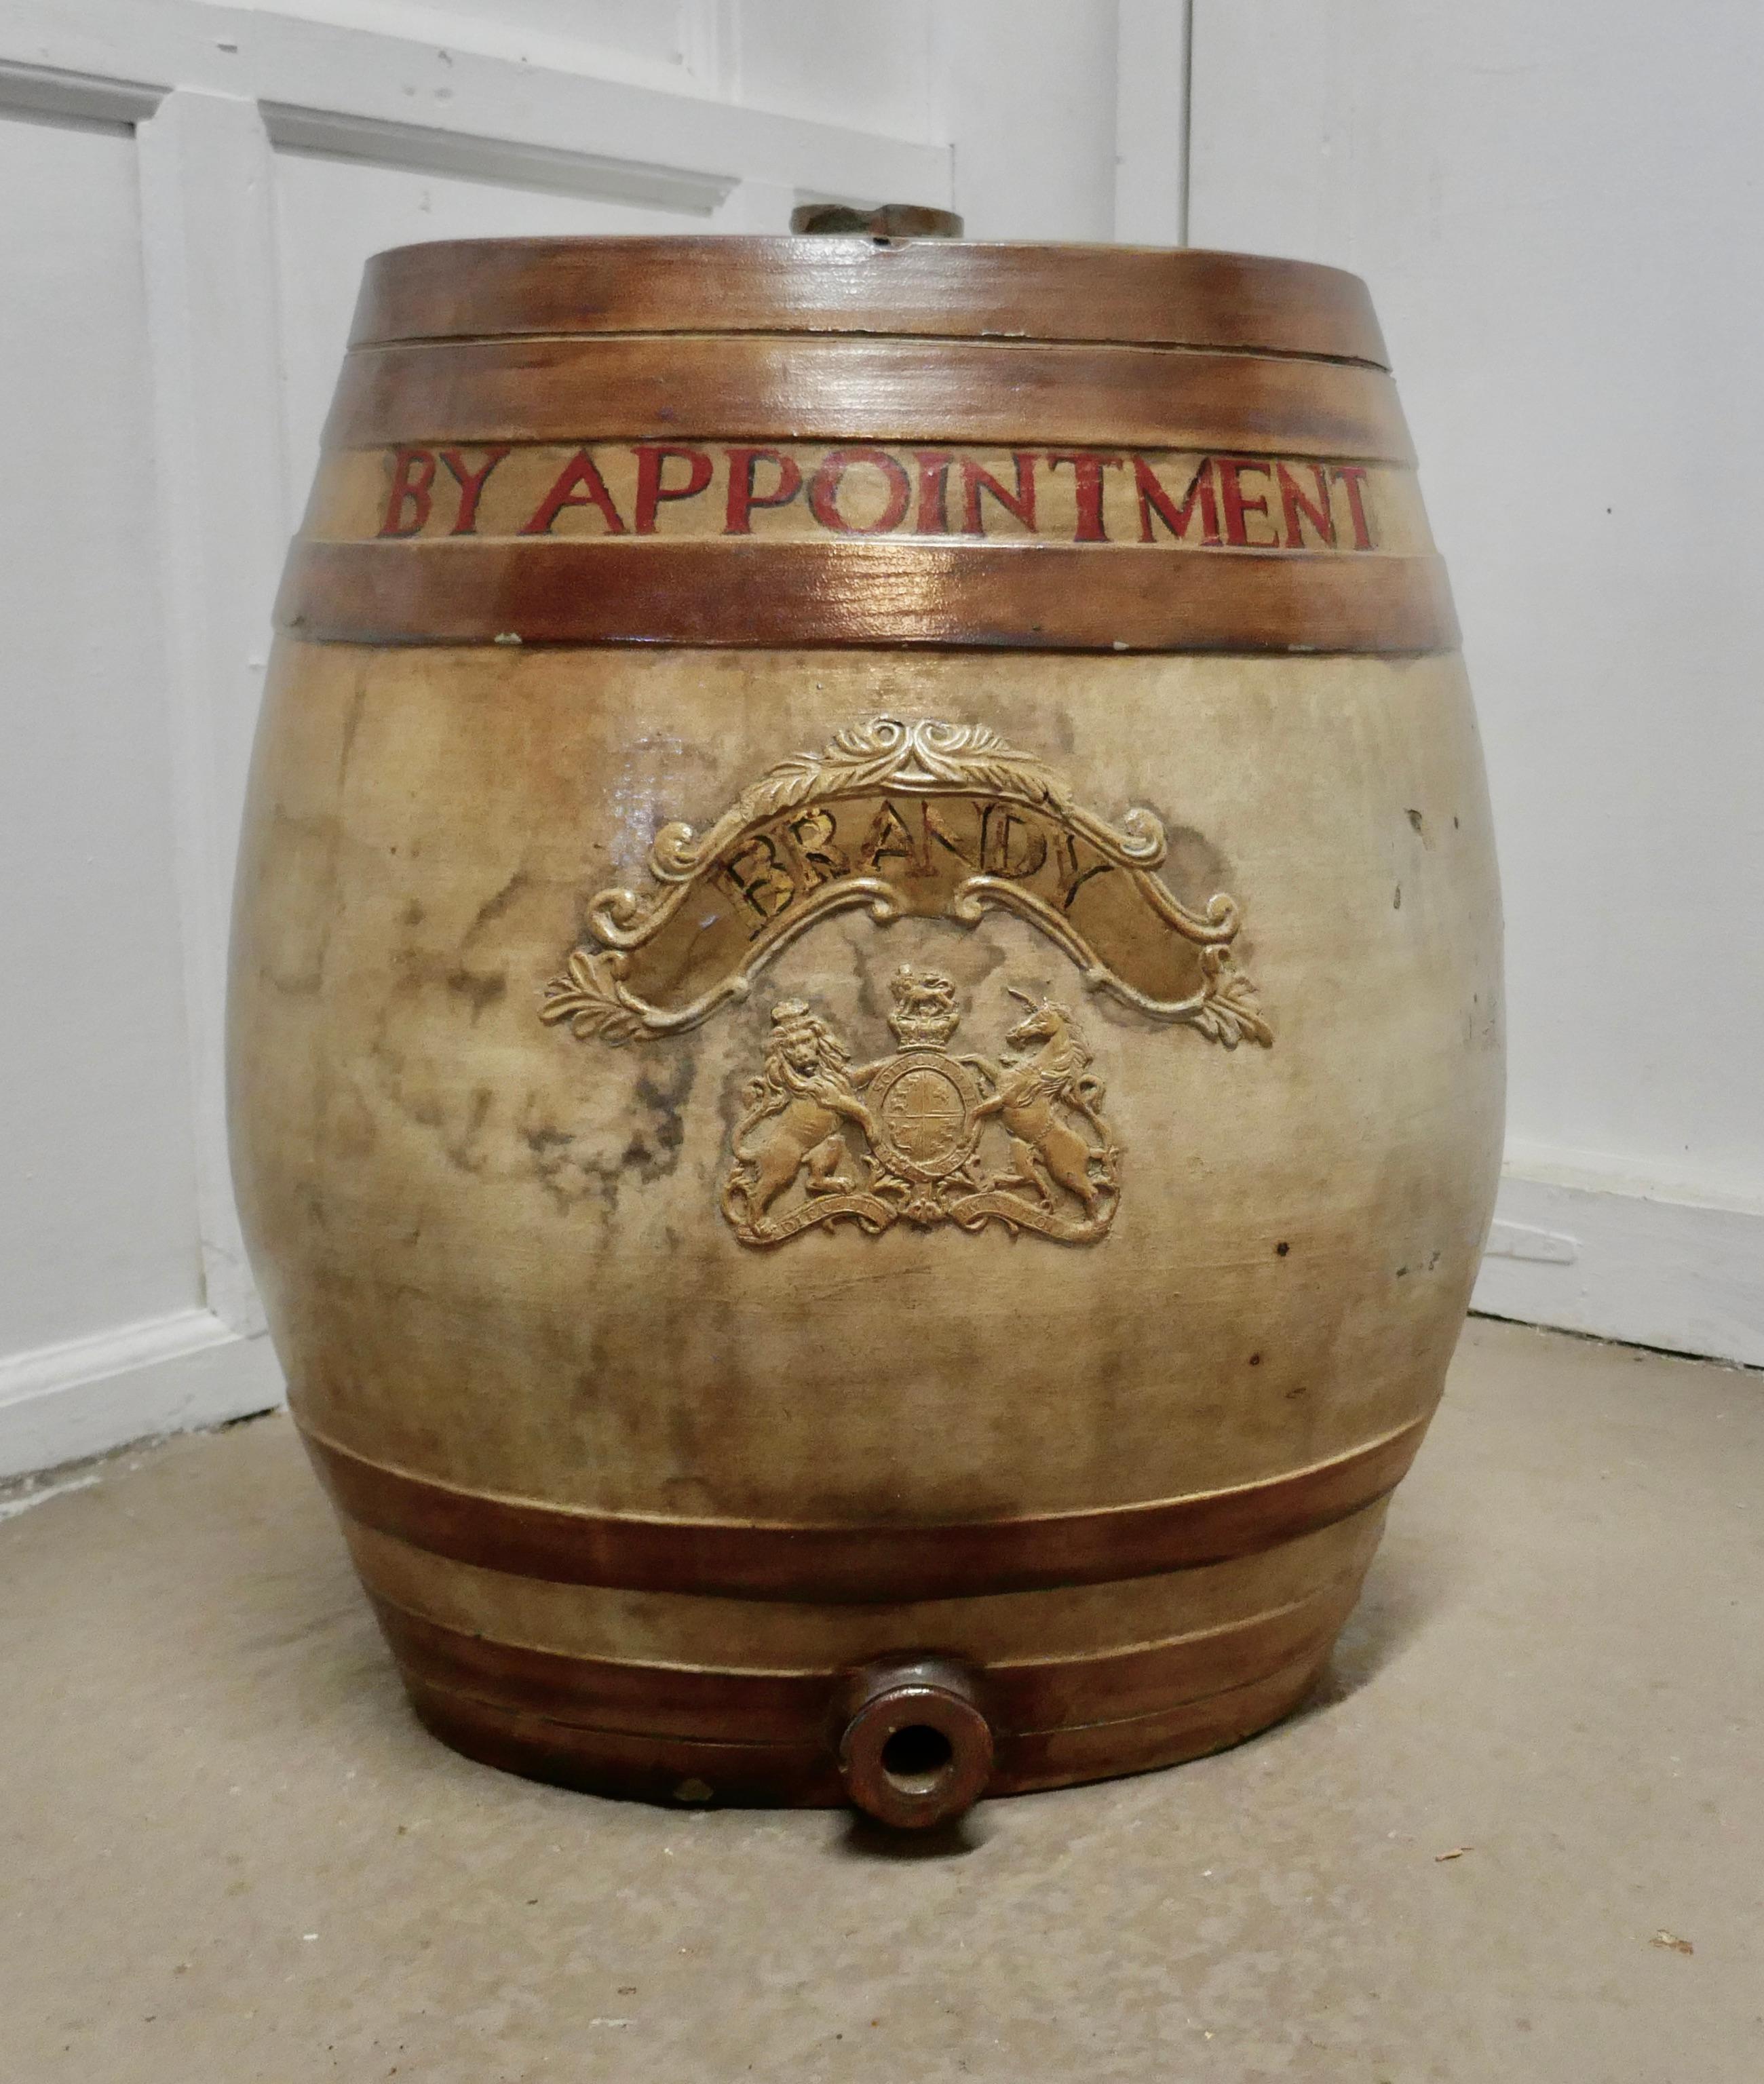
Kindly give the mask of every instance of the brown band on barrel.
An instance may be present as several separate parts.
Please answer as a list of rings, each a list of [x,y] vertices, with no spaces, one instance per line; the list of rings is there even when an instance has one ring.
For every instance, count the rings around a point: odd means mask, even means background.
[[[318,1471],[341,1511],[366,1525],[461,1562],[551,1582],[819,1603],[905,1602],[1136,1578],[1219,1561],[1269,1548],[1346,1517],[1393,1489],[1415,1455],[1428,1421],[1423,1417],[1353,1451],[1300,1470],[1228,1489],[1136,1505],[982,1522],[863,1526],[701,1520],[604,1513],[472,1491],[366,1459],[308,1430],[304,1434]]]
[[[828,1740],[782,1743],[722,1741],[587,1728],[505,1708],[405,1671],[405,1683],[418,1714],[445,1743],[482,1762],[558,1784],[664,1802],[706,1800],[798,1807],[843,1807],[849,1799]],[[1242,1686],[1135,1716],[999,1738],[987,1794],[1001,1795],[1173,1764],[1238,1742],[1291,1711],[1312,1688],[1329,1654],[1326,1640],[1277,1670]]]
[[[326,447],[693,438],[1136,447],[1248,451],[1410,465],[1415,460],[1393,384],[1386,373],[1364,366],[1156,348],[845,338],[834,340],[692,335],[672,337],[463,342],[357,350],[347,357],[325,434]]]
[[[368,261],[351,337],[352,345],[454,337],[678,333],[714,324],[727,332],[879,333],[938,339],[982,337],[1157,344],[1389,363],[1366,286],[1355,276],[1314,264],[1196,250],[710,235],[655,239],[544,239],[433,242],[380,254]]]
[[[1435,554],[1315,557],[1270,551],[1181,552],[1161,548],[689,540],[632,544],[577,540],[487,543],[433,541],[295,544],[277,609],[290,633],[310,640],[371,644],[592,643],[638,642],[738,646],[915,645],[1038,650],[1289,651],[1409,654],[1455,649],[1459,636],[1442,562]]]
[[[715,1670],[578,1656],[498,1641],[443,1624],[372,1593],[380,1624],[403,1669],[430,1683],[566,1724],[649,1735],[769,1743],[810,1741],[826,1730],[844,1670],[795,1673]],[[1241,1686],[1332,1641],[1352,1607],[1363,1572],[1357,1566],[1291,1604],[1177,1639],[1093,1656],[1009,1663],[986,1668],[982,1683],[982,1707],[996,1731],[1020,1734],[1147,1713]]]
[[[422,1722],[451,1747],[487,1764],[561,1785],[658,1802],[715,1799],[750,1806],[843,1807],[848,1800],[832,1745],[825,1739],[794,1744],[723,1741],[588,1729],[505,1708],[406,1671],[401,1674],[412,1704]]]
[[[1226,1747],[1266,1727],[1295,1708],[1314,1686],[1328,1660],[1332,1640],[1325,1639],[1287,1665],[1243,1686],[1138,1716],[1024,1734],[1001,1743],[990,1792],[1000,1794],[1021,1793],[1171,1764]]]

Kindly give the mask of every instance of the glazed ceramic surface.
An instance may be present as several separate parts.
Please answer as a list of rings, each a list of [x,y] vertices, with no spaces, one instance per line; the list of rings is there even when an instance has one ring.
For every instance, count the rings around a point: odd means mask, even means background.
[[[1293,1707],[1324,1664],[1442,1387],[1491,1210],[1503,1103],[1498,898],[1480,755],[1449,603],[1365,292],[1333,271],[1213,254],[812,239],[485,243],[408,248],[371,264],[306,523],[292,551],[244,841],[232,983],[233,1125],[239,1192],[295,1410],[420,1713],[451,1743],[522,1772],[660,1798],[936,1804],[1168,1763],[1241,1738]]]

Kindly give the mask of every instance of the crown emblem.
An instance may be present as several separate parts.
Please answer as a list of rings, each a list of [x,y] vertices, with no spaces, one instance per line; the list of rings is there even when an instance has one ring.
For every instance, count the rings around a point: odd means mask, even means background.
[[[887,1022],[901,1049],[918,1047],[943,1048],[960,1022],[953,981],[939,972],[919,972],[904,964],[889,981],[896,1009]]]

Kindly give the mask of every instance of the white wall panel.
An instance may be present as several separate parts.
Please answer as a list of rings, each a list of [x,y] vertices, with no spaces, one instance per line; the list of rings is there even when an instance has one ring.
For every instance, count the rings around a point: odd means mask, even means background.
[[[939,100],[939,133],[955,141],[955,206],[973,239],[1109,240],[1114,236],[1117,56],[1116,0],[943,0],[933,14],[932,80]],[[1181,120],[1179,85],[1172,120]]]
[[[1711,0],[1688,12],[1636,0],[1488,0],[1475,8],[1429,0],[1196,0],[1190,234],[1195,240],[1342,263],[1368,277],[1393,351],[1437,534],[1450,561],[1488,747],[1508,916],[1512,1161],[1528,1176],[1651,1201],[1764,1209],[1764,1086],[1755,1075],[1764,1008],[1764,706],[1757,696],[1764,609],[1746,517],[1764,463],[1764,396],[1751,375],[1764,319],[1764,255],[1756,221],[1764,173],[1757,83],[1764,76],[1764,15],[1753,0]],[[1675,1253],[1637,1252],[1610,1273],[1606,1306],[1597,1266],[1560,1273],[1584,1328],[1615,1328],[1639,1267],[1668,1281]],[[1529,1315],[1545,1274],[1494,1264],[1484,1293]],[[1749,1309],[1764,1337],[1764,1226]],[[1685,1299],[1686,1341],[1707,1319]]]
[[[685,75],[706,0],[234,0],[243,11],[296,16],[429,44],[512,57],[521,62],[591,71],[616,78],[622,70],[648,83],[668,83],[668,74]]]
[[[182,971],[175,892],[162,640],[158,611],[142,287],[134,143],[127,130],[0,119],[0,279],[6,282],[6,321],[0,331],[0,393],[6,400],[6,498],[0,505],[0,630],[5,631],[6,722],[0,774],[1,905],[0,1142],[7,1160],[0,1205],[0,1356],[189,1307],[200,1299]]]
[[[931,74],[931,0],[740,0],[732,53],[743,104],[825,121],[855,123],[894,136],[929,142],[939,136]]]
[[[1123,244],[1182,245],[1188,243],[1187,210],[1189,58],[1192,17],[1190,0],[1117,0],[1114,238]]]

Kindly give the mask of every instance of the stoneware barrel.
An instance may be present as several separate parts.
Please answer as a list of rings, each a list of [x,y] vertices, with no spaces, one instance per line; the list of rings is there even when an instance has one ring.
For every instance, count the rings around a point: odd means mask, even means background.
[[[544,1779],[671,1802],[844,1802],[910,1825],[1005,1794],[1160,1766],[1233,1743],[1292,1710],[1319,1678],[1441,1390],[1490,1213],[1503,1104],[1498,901],[1482,764],[1451,606],[1377,325],[1360,282],[1325,268],[1216,253],[857,237],[498,241],[406,248],[371,263],[309,510],[290,559],[245,828],[232,975],[232,1129],[241,1206],[296,1417],[422,1719],[461,1751]]]

